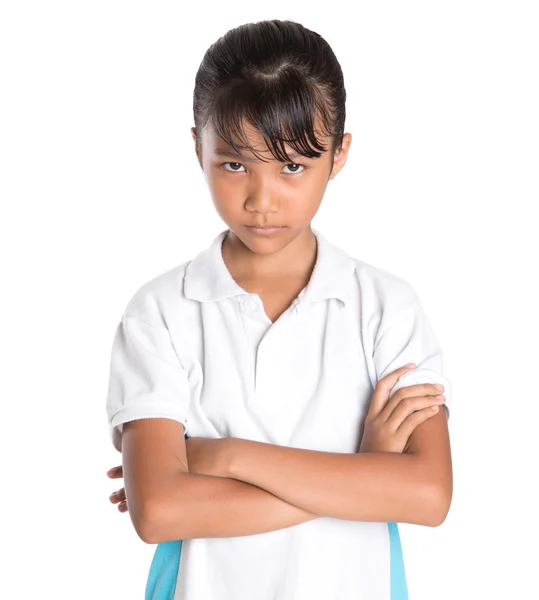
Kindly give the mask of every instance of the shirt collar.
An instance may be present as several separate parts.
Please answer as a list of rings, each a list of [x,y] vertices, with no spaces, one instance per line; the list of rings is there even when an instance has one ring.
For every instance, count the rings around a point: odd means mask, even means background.
[[[210,302],[249,293],[235,282],[227,268],[222,256],[222,244],[229,229],[220,232],[206,249],[201,252],[187,265],[184,282],[184,293],[187,298],[203,302]],[[317,240],[317,259],[310,280],[307,285],[300,293],[298,297],[303,302],[312,302],[332,298],[338,298],[346,304],[350,294],[350,287],[355,266],[355,261],[343,250],[328,242],[326,238],[316,228],[310,227]]]

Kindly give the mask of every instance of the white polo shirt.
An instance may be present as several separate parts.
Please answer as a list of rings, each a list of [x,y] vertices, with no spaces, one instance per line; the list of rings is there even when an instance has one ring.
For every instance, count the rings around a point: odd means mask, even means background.
[[[233,279],[223,261],[221,247],[228,230],[221,231],[200,254],[140,286],[127,305],[113,340],[107,406],[110,431],[130,420],[163,416],[183,423],[189,437],[236,437],[292,447],[343,453],[357,453],[375,384],[381,377],[412,361],[419,367],[403,376],[391,392],[409,384],[441,382],[445,387],[446,407],[452,404],[451,382],[443,375],[442,352],[413,286],[398,276],[352,257],[328,241],[317,229],[311,228],[317,240],[317,260],[309,282],[287,310],[273,324],[266,314],[258,294],[245,292]],[[228,538],[202,538],[159,544],[152,562],[146,592],[146,600],[313,600],[407,600],[408,594],[397,523],[349,521],[324,516],[302,524],[272,532]]]

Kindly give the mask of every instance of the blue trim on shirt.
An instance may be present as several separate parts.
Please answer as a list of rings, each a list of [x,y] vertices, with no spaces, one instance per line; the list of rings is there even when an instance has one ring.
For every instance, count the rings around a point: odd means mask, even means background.
[[[408,593],[404,565],[401,543],[397,523],[391,522],[388,525],[390,545],[390,578],[391,600],[408,600]]]
[[[146,587],[145,596],[145,600],[173,600],[174,598],[179,567],[182,544],[181,540],[177,541],[171,541],[158,544],[152,561]]]

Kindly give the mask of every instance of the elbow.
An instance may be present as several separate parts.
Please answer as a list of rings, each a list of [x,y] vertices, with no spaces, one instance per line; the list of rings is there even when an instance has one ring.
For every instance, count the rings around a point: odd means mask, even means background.
[[[142,541],[148,544],[158,544],[170,541],[185,539],[184,534],[191,525],[193,520],[189,517],[190,507],[194,504],[188,501],[189,495],[189,488],[183,483],[178,487],[179,480],[175,476],[168,480],[162,481],[157,491],[154,490],[150,497],[146,497],[135,503],[136,509],[132,511],[130,504],[129,508],[133,524],[137,534]],[[186,476],[186,482],[191,478]]]
[[[133,524],[137,533],[141,540],[147,544],[153,545],[179,539],[186,539],[183,534],[184,528],[182,524],[178,522],[178,513],[169,514],[169,509],[161,502],[155,502],[147,504],[137,525]]]
[[[429,488],[427,492],[424,496],[424,513],[423,525],[430,527],[438,527],[443,524],[448,514],[450,508],[452,496],[452,490],[439,486]]]
[[[162,528],[159,527],[159,523],[162,522],[162,509],[154,504],[146,504],[141,510],[137,511],[138,514],[132,515],[132,523],[137,534],[142,541],[147,544],[158,544],[162,542]]]

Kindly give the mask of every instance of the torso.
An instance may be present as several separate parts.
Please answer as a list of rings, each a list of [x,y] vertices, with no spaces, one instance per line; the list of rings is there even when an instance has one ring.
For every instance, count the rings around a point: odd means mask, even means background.
[[[335,453],[357,454],[377,377],[402,349],[402,345],[392,347],[387,338],[375,354],[373,343],[383,317],[388,322],[414,299],[413,291],[401,279],[343,255],[342,251],[324,243],[320,266],[313,281],[297,272],[270,278],[244,276],[235,280],[246,292],[259,297],[255,303],[231,282],[228,274],[239,275],[233,269],[226,273],[218,255],[223,235],[219,235],[211,249],[146,284],[126,309],[133,318],[125,320],[134,335],[128,345],[118,336],[118,352],[138,352],[130,361],[120,354],[114,363],[126,372],[113,384],[108,406],[109,415],[120,415],[125,422],[123,385],[131,374],[129,416],[137,419],[159,414],[183,422],[190,437],[242,438],[263,443]],[[374,600],[407,597],[397,523],[354,521],[324,517],[293,527],[258,534],[217,538],[194,538],[159,546],[168,553],[167,561],[158,560],[164,571],[158,587],[170,578],[169,598],[221,598],[223,589],[236,600],[259,598],[261,589],[268,597],[284,600],[311,600],[315,597]],[[293,311],[289,307],[308,283],[312,292]],[[402,361],[423,359],[408,348],[401,356]],[[144,382],[137,368],[145,368],[150,376]],[[170,367],[176,356],[183,369]],[[165,356],[166,360],[156,360],[156,351]],[[426,342],[416,338],[420,348]]]

